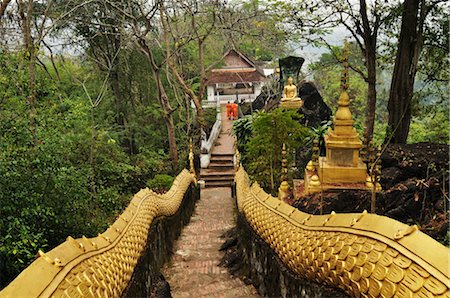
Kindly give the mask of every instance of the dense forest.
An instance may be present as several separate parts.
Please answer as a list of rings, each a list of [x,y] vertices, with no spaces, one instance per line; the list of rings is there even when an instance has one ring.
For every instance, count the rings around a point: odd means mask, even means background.
[[[64,1],[2,0],[0,6],[0,285],[4,286],[34,259],[37,250],[50,250],[68,237],[93,236],[105,229],[128,203],[132,194],[144,186],[163,191],[170,186],[173,178],[186,164],[189,139],[200,140],[200,129],[212,125],[215,115],[203,107],[209,70],[222,64],[220,59],[226,50],[234,48],[272,68],[277,66],[277,59],[293,54],[301,55],[299,48],[308,44],[324,48],[328,51],[302,71],[303,77],[313,80],[329,106],[334,109],[339,94],[340,72],[340,50],[344,37],[351,42],[351,73],[350,95],[358,129],[374,139],[375,144],[429,142],[448,143],[449,5],[443,1],[414,0],[373,2],[340,0],[276,1],[163,0],[147,1],[72,0]],[[264,174],[279,168],[279,149],[276,145],[287,139],[293,148],[309,145],[314,134],[320,133],[320,128],[307,128],[298,123],[297,114],[277,112],[259,113],[253,119],[247,157],[250,172],[260,173],[272,189],[277,181]],[[338,26],[348,31],[338,44],[331,44],[327,36]],[[275,157],[271,162],[256,159],[267,151]]]

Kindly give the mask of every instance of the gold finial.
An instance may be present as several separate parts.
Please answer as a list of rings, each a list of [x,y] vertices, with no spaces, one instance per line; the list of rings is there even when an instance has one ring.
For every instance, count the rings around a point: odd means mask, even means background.
[[[316,175],[315,174],[312,176],[311,177],[310,185],[314,187],[317,187],[321,185],[320,178]]]
[[[314,164],[312,160],[310,160],[307,164],[306,169],[309,171],[313,171],[314,169]]]
[[[282,161],[281,178],[281,182],[286,181],[287,181],[287,171],[288,173],[287,166],[287,161],[286,156],[287,152],[286,151],[286,147],[285,143],[283,143],[282,152]]]
[[[341,61],[344,67],[344,69],[342,73],[341,82],[341,87],[343,91],[344,91],[348,90],[349,84],[349,65],[348,61],[350,52],[349,49],[349,44],[347,40],[345,40],[344,43],[344,47],[342,51],[342,57]]]
[[[240,166],[240,154],[236,145],[235,152],[235,171],[237,172],[239,170]]]
[[[316,137],[313,142],[312,159],[312,165],[315,171],[317,172],[319,165],[319,158],[320,154],[319,143],[319,139]]]
[[[350,99],[347,91],[349,87],[349,63],[348,65],[349,49],[348,43],[349,42],[345,41],[343,50],[342,51],[342,58],[341,60],[345,69],[342,71],[341,84],[342,91],[339,98],[338,103],[338,109],[336,113],[336,120],[352,121],[352,116],[351,112],[349,108],[350,103]],[[339,123],[335,123],[336,126]]]
[[[282,153],[282,160],[281,179],[281,183],[279,189],[279,199],[285,201],[283,200],[288,199],[291,193],[290,187],[287,181],[287,171],[288,173],[287,166],[287,160],[286,155],[287,155],[285,142],[284,144],[283,142]]]
[[[194,158],[193,147],[192,138],[190,138],[189,147],[189,169],[191,174],[195,176]]]

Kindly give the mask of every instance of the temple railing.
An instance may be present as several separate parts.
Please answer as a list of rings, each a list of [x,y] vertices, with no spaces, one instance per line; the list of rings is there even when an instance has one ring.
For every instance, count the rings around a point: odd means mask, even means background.
[[[352,296],[359,297],[393,297],[450,297],[449,259],[450,249],[418,230],[416,226],[409,226],[387,217],[366,213],[311,215],[300,211],[268,194],[256,183],[251,184],[250,179],[244,169],[240,167],[235,176],[237,205],[240,213],[256,235],[264,241],[293,275],[305,280],[340,289]]]
[[[68,237],[66,241],[57,247],[46,253],[39,252],[40,256],[4,289],[0,293],[0,297],[81,297],[117,297],[125,295],[139,260],[146,253],[145,249],[149,247],[148,240],[151,235],[152,224],[162,218],[170,218],[179,213],[180,206],[192,198],[186,197],[186,193],[191,193],[192,186],[196,180],[195,176],[187,170],[183,170],[175,179],[169,191],[161,195],[155,193],[147,188],[140,191],[134,196],[129,205],[113,224],[103,233],[93,238],[85,238],[75,239]],[[174,237],[178,235],[170,235]]]
[[[201,168],[207,168],[209,165],[211,157],[211,152],[214,145],[221,131],[222,125],[222,116],[219,108],[217,112],[216,120],[213,126],[208,139],[206,139],[206,134],[202,131],[201,151],[200,160]]]

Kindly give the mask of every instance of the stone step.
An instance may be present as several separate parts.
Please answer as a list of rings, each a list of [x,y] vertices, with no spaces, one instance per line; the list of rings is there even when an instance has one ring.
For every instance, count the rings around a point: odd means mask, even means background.
[[[201,179],[205,181],[230,181],[232,182],[234,180],[234,176],[202,176]]]
[[[208,167],[208,169],[228,170],[230,170],[234,169],[234,165],[232,164],[227,164],[221,163],[211,162]]]
[[[201,177],[208,176],[230,176],[234,177],[235,172],[234,169],[219,170],[215,169],[201,169],[200,174]]]
[[[219,187],[231,187],[232,183],[231,181],[215,181],[213,182],[209,181],[205,181],[205,186],[206,188]]]
[[[215,163],[232,164],[233,166],[233,160],[232,158],[224,157],[212,157],[210,160],[211,163]]]
[[[211,154],[211,158],[218,157],[222,158],[231,157],[232,160],[234,156],[234,153],[226,153],[216,152],[212,152]]]

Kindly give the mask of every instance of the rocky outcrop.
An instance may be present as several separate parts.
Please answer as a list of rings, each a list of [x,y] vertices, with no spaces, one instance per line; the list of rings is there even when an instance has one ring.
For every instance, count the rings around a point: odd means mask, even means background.
[[[300,108],[299,113],[305,116],[301,120],[301,124],[310,127],[315,127],[319,126],[322,122],[331,120],[332,110],[327,106],[319,92],[315,86],[313,82],[304,82],[300,83],[298,90],[298,96],[302,99],[304,103],[302,108]]]
[[[448,218],[449,212],[448,188],[449,182],[448,168],[449,158],[449,146],[443,144],[420,143],[416,144],[399,144],[389,145],[382,156],[382,165],[381,184],[384,190],[377,195],[376,208],[376,213],[387,216],[408,224],[418,224],[422,232],[447,245],[449,240],[447,235],[449,222]],[[365,210],[370,210],[371,193],[366,191],[326,192],[305,197],[294,203],[295,207],[302,211],[314,214],[335,212],[361,212]]]
[[[302,125],[310,127],[317,127],[323,122],[331,119],[332,112],[323,99],[313,82],[303,81],[298,86],[298,95],[304,102],[303,107],[298,110],[298,113],[304,116],[300,121]],[[250,114],[252,110],[262,110],[269,111],[280,106],[279,105],[281,100],[281,95],[276,89],[273,83],[263,87],[261,94],[259,95],[251,105],[248,104],[241,107],[244,114]]]

